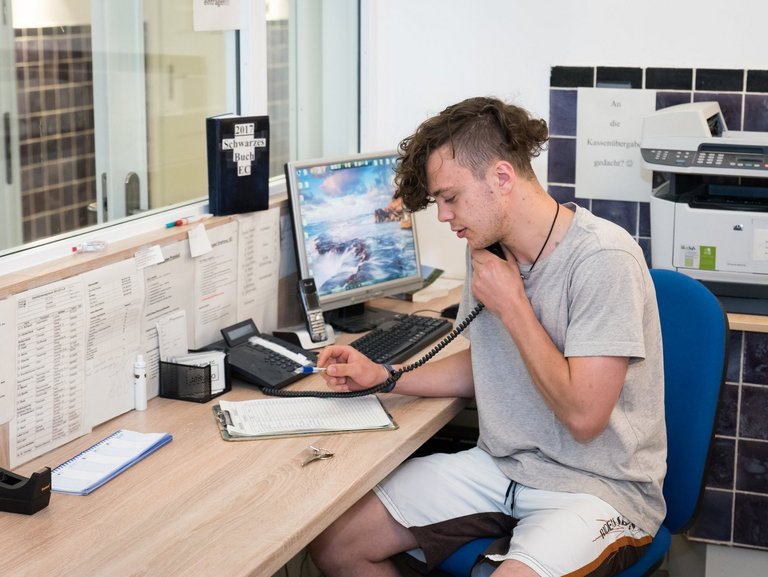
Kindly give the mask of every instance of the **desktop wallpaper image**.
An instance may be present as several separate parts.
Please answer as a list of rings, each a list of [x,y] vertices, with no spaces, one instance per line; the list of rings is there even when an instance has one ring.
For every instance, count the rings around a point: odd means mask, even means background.
[[[393,200],[394,159],[387,159],[330,165],[301,170],[299,176],[304,239],[311,273],[315,280],[319,294],[323,295],[376,284],[418,274],[415,243],[409,214],[404,213],[400,200]]]

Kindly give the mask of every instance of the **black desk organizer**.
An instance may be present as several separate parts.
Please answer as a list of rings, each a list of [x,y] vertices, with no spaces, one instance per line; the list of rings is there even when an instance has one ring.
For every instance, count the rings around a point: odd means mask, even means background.
[[[231,390],[231,382],[229,365],[225,357],[224,366],[225,373],[224,378],[225,385],[223,390],[215,393],[211,392],[212,370],[210,365],[199,366],[160,361],[159,382],[159,396],[167,398],[201,403],[205,403]]]

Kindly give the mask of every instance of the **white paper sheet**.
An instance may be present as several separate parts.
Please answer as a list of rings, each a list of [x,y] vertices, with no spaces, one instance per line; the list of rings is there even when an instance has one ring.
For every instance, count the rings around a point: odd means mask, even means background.
[[[193,267],[187,241],[182,241],[162,247],[164,262],[144,268],[145,301],[142,325],[142,345],[147,365],[147,385],[149,398],[158,396],[159,353],[156,325],[157,321],[164,316],[179,310],[190,311],[192,306]],[[192,328],[188,323],[188,339]]]
[[[134,408],[134,387],[133,366],[137,355],[142,353],[141,342],[141,318],[144,299],[144,285],[142,272],[138,271],[135,259],[131,258],[84,273],[82,277],[85,288],[86,318],[86,416],[88,425],[92,427]]]
[[[300,434],[309,432],[350,431],[392,427],[392,421],[375,395],[361,397],[333,398],[293,398],[261,399],[235,402],[222,400],[219,407],[229,416],[227,430],[232,436],[266,436],[286,434]]]
[[[15,413],[10,426],[10,461],[11,469],[90,431],[85,418],[85,321],[84,284],[79,276],[47,285],[16,295],[16,334],[17,350],[16,363],[17,371]]]
[[[280,225],[279,208],[239,216],[238,269],[238,296],[237,317],[238,321],[252,319],[262,332],[270,332],[276,329],[278,319],[276,297],[278,290],[280,259]]]
[[[194,337],[191,343],[193,349],[201,348],[221,339],[220,330],[237,322],[237,277],[238,239],[237,235],[238,223],[234,221],[221,226],[210,229],[208,233],[212,251],[193,259],[194,267],[194,321]]]
[[[204,224],[199,224],[188,231],[188,236],[191,258],[196,258],[212,251],[212,247],[210,238]]]
[[[186,355],[188,352],[188,348],[186,311],[180,310],[160,318],[156,323],[160,356],[164,361],[171,357]]]
[[[0,424],[7,423],[12,417],[16,383],[16,344],[15,299],[10,298],[0,301],[0,342],[5,344],[0,349]]]
[[[655,90],[597,88],[579,88],[577,106],[576,195],[580,198],[638,201],[650,201],[653,171],[643,168],[640,147],[643,117],[655,111]]]
[[[240,0],[230,0],[218,2],[213,2],[206,0],[193,0],[193,29],[196,31],[210,31],[233,30],[239,29],[242,16],[240,4]],[[258,0],[262,2],[265,0]]]

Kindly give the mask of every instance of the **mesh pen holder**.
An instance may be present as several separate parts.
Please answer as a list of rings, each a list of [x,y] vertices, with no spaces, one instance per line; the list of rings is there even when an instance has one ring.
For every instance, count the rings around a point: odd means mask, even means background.
[[[202,403],[207,402],[231,390],[230,372],[228,362],[224,363],[224,374],[217,379],[212,377],[212,369],[210,365],[199,366],[160,361],[159,382],[159,397]],[[214,391],[211,384],[223,377],[224,387]]]

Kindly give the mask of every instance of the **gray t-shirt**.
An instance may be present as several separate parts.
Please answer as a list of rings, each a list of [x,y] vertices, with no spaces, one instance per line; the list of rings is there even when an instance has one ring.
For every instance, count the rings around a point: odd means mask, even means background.
[[[567,356],[625,356],[631,359],[620,397],[605,431],[588,443],[577,443],[555,416],[533,384],[513,340],[497,316],[485,311],[476,318],[466,333],[471,342],[474,381],[480,433],[479,446],[495,457],[501,470],[514,481],[540,489],[594,494],[608,503],[642,529],[654,535],[666,513],[661,489],[666,467],[666,444],[661,337],[654,287],[639,245],[621,228],[575,205],[568,205],[576,214],[562,242],[547,258],[539,261],[524,285],[536,315],[557,347]],[[477,304],[466,282],[459,319]],[[472,275],[471,260],[468,256],[468,280]]]

